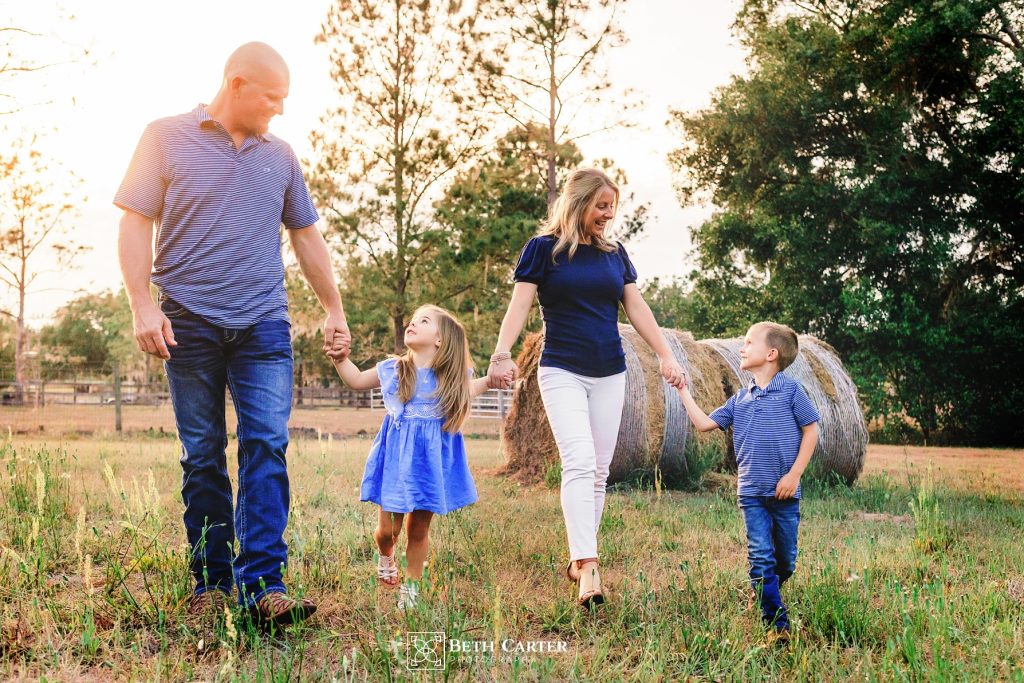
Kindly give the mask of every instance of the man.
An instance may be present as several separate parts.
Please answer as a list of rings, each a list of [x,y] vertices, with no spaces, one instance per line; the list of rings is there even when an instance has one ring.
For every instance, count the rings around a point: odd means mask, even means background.
[[[290,76],[282,57],[265,43],[247,43],[228,58],[221,88],[209,105],[199,105],[191,112],[155,121],[147,126],[113,203],[124,210],[119,233],[119,259],[134,318],[134,334],[141,350],[164,359],[182,452],[184,517],[196,587],[188,609],[195,614],[221,612],[236,585],[239,603],[259,620],[281,624],[308,618],[317,608],[311,600],[288,597],[282,580],[288,551],[283,536],[289,510],[289,487],[285,459],[292,394],[292,354],[279,229],[284,225],[304,274],[326,312],[324,350],[336,358],[347,354],[349,333],[325,242],[314,224],[318,218],[292,148],[267,132],[270,119],[283,112]],[[238,419],[238,494],[235,508],[226,463],[225,387],[229,388]],[[149,280],[159,289],[159,304],[152,302]],[[337,351],[331,349],[336,334],[344,341]],[[152,246],[154,223],[157,227],[155,260]]]

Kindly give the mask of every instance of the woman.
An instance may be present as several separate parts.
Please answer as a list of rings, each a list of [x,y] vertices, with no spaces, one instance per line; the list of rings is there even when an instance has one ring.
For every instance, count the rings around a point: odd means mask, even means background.
[[[620,303],[633,326],[659,357],[661,374],[672,386],[680,386],[683,374],[636,285],[637,274],[622,245],[604,236],[614,217],[619,201],[619,188],[599,169],[579,169],[570,176],[540,232],[525,245],[515,272],[516,281],[489,370],[489,386],[499,387],[509,372],[519,372],[509,353],[523,328],[535,295],[539,297],[545,328],[545,343],[538,371],[540,392],[562,462],[561,499],[570,552],[566,575],[579,586],[578,603],[584,607],[605,601],[598,570],[597,535],[604,504],[606,483],[616,443],[624,398],[626,365],[616,321]]]

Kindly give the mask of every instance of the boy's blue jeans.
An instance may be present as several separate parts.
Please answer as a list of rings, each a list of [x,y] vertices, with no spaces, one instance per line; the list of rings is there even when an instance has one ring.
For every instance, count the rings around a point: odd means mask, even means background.
[[[217,588],[228,592],[237,583],[240,604],[251,606],[270,590],[284,590],[282,572],[287,559],[287,546],[283,537],[289,510],[289,485],[286,467],[287,425],[291,410],[293,361],[289,323],[285,320],[263,321],[241,331],[218,327],[187,311],[171,299],[161,301],[161,309],[170,320],[178,346],[168,347],[172,358],[165,363],[178,433],[182,446],[184,521],[192,553],[191,570],[196,582],[196,594]],[[238,489],[235,509],[226,461],[225,386],[230,390],[238,420]],[[238,554],[233,551],[237,532]]]
[[[739,496],[739,505],[743,513],[746,528],[749,571],[752,587],[759,598],[763,621],[779,630],[789,630],[789,622],[786,608],[782,601],[780,587],[796,570],[798,527],[800,518],[799,499],[780,500],[774,497],[758,496]]]

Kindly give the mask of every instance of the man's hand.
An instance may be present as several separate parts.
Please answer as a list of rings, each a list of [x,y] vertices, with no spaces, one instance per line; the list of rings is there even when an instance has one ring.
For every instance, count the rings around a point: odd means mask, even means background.
[[[800,482],[800,476],[792,472],[789,472],[779,480],[776,489],[776,498],[780,500],[790,499],[794,497]]]
[[[342,360],[348,355],[351,342],[351,335],[345,317],[340,314],[332,313],[327,316],[324,325],[324,333],[323,350],[325,354],[333,360]]]
[[[341,362],[350,356],[351,352],[351,341],[348,335],[341,333],[336,333],[334,339],[333,347],[334,355],[328,356],[335,362]]]
[[[149,300],[138,307],[133,313],[133,322],[134,334],[139,348],[146,353],[156,356],[164,360],[170,359],[169,347],[177,346],[170,321],[163,313],[158,306]]]

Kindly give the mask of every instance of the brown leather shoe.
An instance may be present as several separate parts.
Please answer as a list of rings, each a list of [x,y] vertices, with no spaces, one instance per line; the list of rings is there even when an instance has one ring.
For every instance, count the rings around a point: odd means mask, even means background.
[[[317,608],[316,604],[308,598],[303,598],[298,600],[291,598],[282,592],[269,592],[260,599],[255,607],[250,608],[250,612],[261,621],[268,624],[286,625],[302,621],[313,615]]]
[[[190,615],[197,616],[209,615],[214,616],[218,616],[222,615],[225,607],[229,605],[231,601],[231,596],[222,590],[216,589],[211,589],[199,594],[193,594],[190,598],[188,602],[187,610]]]

